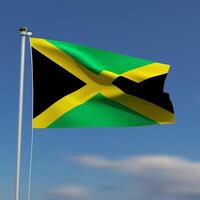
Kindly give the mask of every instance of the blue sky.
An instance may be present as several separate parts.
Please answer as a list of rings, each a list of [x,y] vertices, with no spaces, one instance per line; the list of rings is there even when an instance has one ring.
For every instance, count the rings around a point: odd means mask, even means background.
[[[1,110],[0,115],[1,129],[0,152],[0,199],[9,200],[14,198],[16,141],[17,127],[20,38],[18,32],[18,28],[25,25],[30,27],[34,37],[42,37],[73,42],[113,51],[164,63],[171,63],[171,70],[167,78],[165,90],[169,92],[174,103],[176,118],[176,124],[170,125],[130,128],[84,129],[58,129],[34,130],[33,174],[32,187],[32,200],[79,200],[102,199],[106,200],[131,199],[144,200],[148,199],[177,200],[195,200],[200,198],[200,182],[199,131],[200,92],[199,75],[200,71],[198,59],[199,55],[200,15],[199,10],[200,4],[198,0],[185,1],[161,0],[148,1],[144,0],[127,0],[121,1],[107,0],[95,1],[89,0],[79,1],[71,0],[49,1],[45,0],[25,1],[14,1],[8,0],[1,2],[0,21],[1,26],[0,49],[1,56],[0,63],[0,82],[1,96],[0,100]],[[22,175],[21,199],[26,199],[27,188],[28,162],[30,147],[31,123],[31,72],[29,48],[27,44],[25,80],[24,113]]]

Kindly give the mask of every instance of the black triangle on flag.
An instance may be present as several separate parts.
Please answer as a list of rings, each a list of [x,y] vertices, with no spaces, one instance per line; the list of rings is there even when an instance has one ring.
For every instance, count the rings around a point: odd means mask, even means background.
[[[75,76],[51,60],[47,57],[42,54],[38,51],[36,49],[32,48],[33,64],[33,88],[34,94],[33,101],[34,105],[33,110],[33,116],[35,117],[44,111],[50,106],[57,101],[63,97],[79,89],[85,85],[87,84],[85,83]]]

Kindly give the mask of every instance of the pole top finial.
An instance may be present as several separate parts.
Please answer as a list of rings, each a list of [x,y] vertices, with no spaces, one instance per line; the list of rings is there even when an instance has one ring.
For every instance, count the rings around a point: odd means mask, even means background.
[[[23,31],[24,32],[28,32],[29,31],[28,27],[22,27],[18,30],[21,32]]]
[[[29,32],[29,28],[27,27],[22,27],[18,30],[20,31],[20,35],[23,36],[32,36],[32,34],[33,33]]]

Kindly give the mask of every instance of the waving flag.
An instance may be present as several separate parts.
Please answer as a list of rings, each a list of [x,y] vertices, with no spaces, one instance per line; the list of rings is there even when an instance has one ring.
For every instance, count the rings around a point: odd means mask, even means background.
[[[169,65],[132,57],[71,43],[37,38],[31,38],[33,62],[34,105],[33,128],[54,128],[77,127],[106,127],[135,126],[174,123],[174,118],[173,107],[168,93],[163,92],[164,82],[170,67]]]

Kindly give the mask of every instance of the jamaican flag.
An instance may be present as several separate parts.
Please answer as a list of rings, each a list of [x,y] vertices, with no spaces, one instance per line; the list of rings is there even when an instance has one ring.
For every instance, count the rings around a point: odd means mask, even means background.
[[[32,53],[33,59],[33,85],[34,91],[33,106],[34,110],[33,123],[33,128],[54,128],[77,127],[106,127],[135,126],[174,123],[174,114],[172,104],[167,93],[163,92],[164,82],[170,67],[169,65],[110,52],[77,44],[37,38],[31,38]]]

